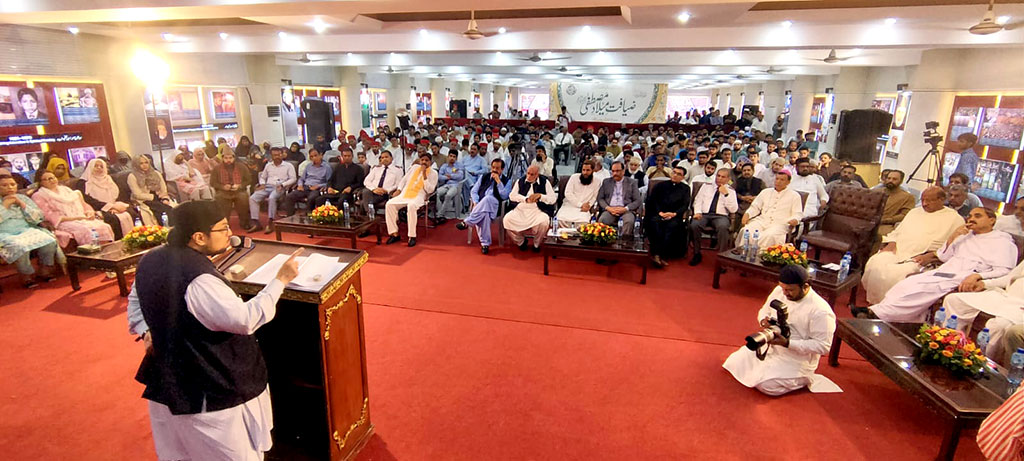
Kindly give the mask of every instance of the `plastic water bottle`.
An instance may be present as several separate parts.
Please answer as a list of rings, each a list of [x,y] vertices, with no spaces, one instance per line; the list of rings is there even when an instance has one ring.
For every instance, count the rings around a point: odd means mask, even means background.
[[[945,328],[952,329],[956,329],[958,321],[958,317],[954,314],[949,316],[946,320],[945,324]]]
[[[806,255],[808,246],[808,242],[806,240],[802,240],[799,247],[800,252]]]
[[[620,237],[623,233],[624,227],[623,219],[620,217],[618,221],[617,229],[617,233]]]
[[[749,250],[750,252],[748,259],[751,262],[756,262],[759,250],[759,231],[755,229],[752,236],[752,242]]]
[[[940,326],[946,325],[945,324],[946,312],[944,308],[945,307],[941,307],[935,312],[933,320],[933,325]]]
[[[553,232],[557,237],[559,230],[559,226],[557,217],[553,217],[551,223],[551,228]]]
[[[642,228],[641,221],[639,220],[635,220],[634,224],[633,235],[634,239],[637,239],[641,237],[642,232]]]
[[[596,223],[596,215],[592,214],[591,213],[590,223],[592,224]]]
[[[750,231],[745,229],[743,235],[743,259],[748,261],[749,257],[751,244],[750,237]]]
[[[92,230],[91,233],[91,244],[94,245],[98,246],[100,243],[100,238],[98,233],[96,230]]]
[[[168,216],[166,212],[163,212],[161,215],[161,221],[164,226],[168,226]]]
[[[368,204],[369,214],[369,218],[371,219],[375,219],[376,215],[376,211],[373,204],[371,203],[372,204]]]
[[[134,219],[134,225],[135,227],[139,227],[143,226],[143,224],[139,216]]]
[[[843,257],[840,263],[840,267],[838,275],[838,280],[843,281],[848,276],[852,259],[851,253],[847,252]]]
[[[347,201],[343,201],[343,215],[346,225],[350,223],[350,206],[348,202]]]
[[[1010,367],[1007,378],[1013,388],[1016,389],[1020,384],[1024,375],[1024,348],[1017,348],[1016,352],[1012,354],[1010,362]]]
[[[977,337],[976,344],[980,350],[984,353],[990,340],[990,332],[988,328],[984,328],[981,332],[978,333]]]

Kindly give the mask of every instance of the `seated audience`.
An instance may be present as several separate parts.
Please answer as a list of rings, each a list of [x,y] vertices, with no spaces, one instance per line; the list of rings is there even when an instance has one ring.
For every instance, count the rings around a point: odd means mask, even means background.
[[[1024,237],[1024,197],[1020,197],[1015,201],[1012,215],[1000,215],[997,220],[995,228],[1002,231],[1015,235]]]
[[[615,227],[621,222],[621,235],[632,235],[635,221],[635,213],[643,203],[635,180],[625,177],[625,170],[622,162],[614,162],[611,167],[611,177],[603,181],[598,193],[598,204],[602,211],[598,219],[599,222]]]
[[[943,262],[937,269],[910,276],[896,283],[885,295],[881,302],[868,308],[869,313],[858,310],[857,314],[869,314],[890,322],[915,322],[924,320],[930,306],[947,294],[958,289],[966,289],[968,285],[965,281],[974,274],[986,279],[997,278],[1009,273],[1016,263],[1017,249],[1008,233],[993,230],[996,215],[990,208],[975,208],[970,214],[965,225],[957,229],[934,255],[929,255],[929,260]]]
[[[952,233],[964,225],[963,219],[953,210],[944,206],[946,192],[940,187],[934,186],[926,189],[921,195],[921,206],[911,210],[901,222],[897,224],[894,230],[882,236],[880,250],[867,260],[862,277],[867,303],[872,304],[880,303],[890,288],[910,275],[919,272],[923,264],[931,259],[929,255],[942,246]]]
[[[593,164],[594,170],[593,174],[596,181],[600,184],[605,180],[611,177],[611,173],[609,168],[605,167],[602,159],[594,158],[590,158]]]
[[[297,164],[302,162],[306,160],[306,156],[301,150],[301,145],[297,142],[292,142],[287,152],[285,152],[285,157],[282,159],[290,162],[294,162]],[[271,154],[271,160],[273,160],[272,156]]]
[[[310,206],[310,211],[315,207],[324,189],[332,175],[332,168],[324,160],[323,156],[315,149],[309,149],[309,159],[310,163],[298,177],[296,188],[286,194],[282,206],[284,215],[294,215],[296,202],[304,202]]]
[[[990,342],[983,354],[996,359],[1000,359],[1009,354],[1000,347],[1003,334],[1007,327],[1024,324],[1024,274],[1024,261],[1006,275],[996,278],[984,278],[979,274],[970,274],[962,283],[958,293],[951,293],[942,300],[948,316],[957,315],[957,329],[967,333],[977,315],[982,312],[993,316],[984,324],[990,333]]]
[[[193,157],[187,163],[194,169],[199,172],[206,184],[210,184],[210,176],[215,163],[208,158],[206,154],[206,150],[203,148],[197,148],[193,153]]]
[[[757,315],[762,328],[770,326],[769,320],[777,320],[776,310],[770,307],[771,301],[779,301],[787,306],[790,337],[779,335],[769,342],[770,347],[761,358],[753,351],[744,346],[729,356],[723,365],[741,384],[771,396],[778,396],[806,387],[812,392],[842,392],[839,388],[826,377],[815,374],[821,356],[829,351],[836,326],[836,318],[828,302],[815,292],[809,283],[810,277],[805,269],[796,265],[787,265],[780,272],[778,286],[773,290]]]
[[[568,179],[561,208],[558,211],[556,216],[559,222],[559,227],[571,227],[590,222],[596,202],[597,194],[601,184],[594,180],[593,171],[594,162],[586,161],[582,163],[581,173],[575,173]]]
[[[185,159],[184,154],[178,153],[171,163],[165,165],[165,173],[168,181],[174,181],[178,189],[180,201],[207,200],[212,200],[212,194],[201,174],[190,165]]]
[[[250,224],[248,232],[255,232],[263,229],[260,220],[260,204],[264,201],[268,201],[268,223],[266,227],[266,234],[273,232],[273,220],[276,219],[278,202],[283,199],[288,189],[297,182],[296,168],[285,161],[285,155],[280,148],[275,147],[271,149],[271,160],[259,175],[255,190],[249,198]],[[297,147],[297,143],[293,143],[293,147]]]
[[[965,212],[960,214],[966,217],[965,213],[969,213],[974,208],[983,207],[982,203],[979,197],[971,191],[971,179],[966,175],[962,173],[952,173],[949,178],[949,186],[958,185],[963,186],[965,191],[967,192],[967,201],[968,207]]]
[[[690,179],[691,186],[698,183],[713,184],[716,180],[716,172],[718,169],[717,163],[710,161],[704,164],[702,174]]]
[[[72,237],[78,245],[92,244],[95,232],[98,241],[104,243],[114,241],[114,234],[112,228],[102,220],[102,216],[96,213],[85,201],[81,192],[72,189],[59,183],[55,175],[47,170],[41,177],[41,186],[32,198],[43,212],[45,220],[51,224],[57,231],[56,235],[62,248],[66,248],[69,244]]]
[[[53,173],[61,185],[70,185],[72,178],[69,173],[68,163],[64,159],[54,155],[49,158],[46,163],[46,168],[43,170],[39,170],[37,178],[41,178],[42,171],[47,171]]]
[[[529,247],[525,236],[529,234],[534,236],[533,252],[539,252],[542,243],[550,227],[550,220],[555,211],[554,207],[557,197],[554,185],[549,178],[541,174],[539,165],[531,165],[527,170],[525,175],[516,182],[510,193],[510,210],[503,218],[503,225],[513,244],[519,247],[520,251],[526,251]]]
[[[644,220],[644,227],[649,246],[649,251],[652,261],[656,267],[665,267],[669,264],[665,260],[671,251],[673,243],[685,244],[684,231],[684,219],[690,203],[691,195],[690,187],[685,182],[686,169],[681,164],[673,167],[673,175],[669,181],[663,181],[653,186],[648,192]]]
[[[972,210],[977,207],[972,208],[969,199],[969,193],[966,186],[955,184],[948,187],[949,192],[948,197],[947,206],[954,210],[964,218],[966,219]]]
[[[417,210],[424,205],[429,195],[434,192],[438,179],[437,172],[432,167],[431,155],[427,152],[423,152],[420,156],[417,164],[409,166],[408,171],[401,181],[401,189],[393,191],[385,206],[385,213],[387,229],[389,236],[386,243],[390,245],[399,241],[398,226],[398,213],[401,208],[406,208],[407,212],[408,236],[408,247],[416,246]]]
[[[845,186],[861,188],[863,187],[859,182],[855,181],[856,171],[856,167],[852,165],[843,165],[840,170],[838,179],[827,182],[825,189],[827,194],[831,195],[833,188],[840,185]],[[883,182],[884,180],[884,174],[883,176]]]
[[[131,156],[125,151],[121,150],[116,153],[115,159],[109,166],[108,170],[110,175],[115,175],[117,174],[131,171]]]
[[[222,159],[211,171],[211,185],[215,191],[215,200],[223,211],[225,218],[230,218],[231,210],[234,209],[238,217],[239,225],[249,232],[253,231],[253,225],[250,219],[248,194],[246,188],[250,182],[249,169],[236,160],[233,150],[228,149],[222,151]]]
[[[463,183],[466,176],[463,168],[458,159],[458,151],[449,151],[445,163],[441,165],[438,175],[438,185],[436,191],[436,199],[437,203],[436,218],[439,223],[443,223],[450,219],[455,219],[462,212],[461,201],[455,200],[462,195]],[[456,207],[456,202],[461,205]]]
[[[482,254],[487,254],[492,243],[491,232],[491,222],[496,218],[502,202],[509,199],[511,190],[515,183],[510,180],[503,182],[502,174],[504,167],[504,160],[496,159],[490,163],[490,174],[481,176],[472,187],[471,195],[472,205],[469,215],[461,222],[456,225],[457,229],[464,230],[470,225],[474,226],[480,241]]]
[[[789,229],[798,225],[803,214],[800,195],[789,187],[791,176],[784,170],[780,170],[775,176],[773,188],[767,188],[761,191],[753,201],[741,219],[742,227],[736,238],[735,245],[742,248],[744,231],[749,231],[752,245],[755,231],[758,232],[757,248],[762,249],[766,247],[785,243]]]
[[[916,200],[913,195],[906,191],[901,187],[904,177],[904,173],[899,170],[891,170],[883,177],[883,182],[886,194],[886,200],[877,234],[877,236],[882,236],[891,232],[899,222],[901,222],[915,206]]]
[[[332,168],[331,175],[323,192],[319,197],[315,199],[314,208],[330,202],[339,208],[343,208],[343,202],[347,202],[351,205],[355,204],[354,199],[365,179],[362,167],[354,163],[352,149],[346,145],[341,147],[341,162]],[[310,149],[311,154],[317,150]],[[424,151],[423,154],[431,155]]]
[[[368,216],[375,215],[377,210],[381,210],[391,195],[400,185],[404,174],[401,169],[392,163],[393,158],[390,152],[385,150],[379,154],[379,163],[372,167],[369,174],[365,177],[361,191],[361,203]],[[374,207],[373,213],[370,212],[370,206]]]
[[[536,146],[536,157],[532,160],[531,165],[537,165],[540,169],[540,174],[550,179],[554,177],[554,162],[552,158],[548,157],[545,146]]]
[[[40,265],[39,278],[47,281],[55,279],[55,260],[59,252],[57,241],[53,234],[39,226],[44,219],[44,214],[30,198],[18,193],[17,184],[11,175],[1,175],[0,180],[0,260],[8,264],[14,264],[22,279],[23,286],[31,288],[37,285],[36,272],[30,260],[30,252],[37,250]]]
[[[787,163],[786,159],[780,157],[775,159],[770,162],[768,168],[764,169],[757,177],[761,180],[765,187],[771,184],[774,184],[776,174],[781,171],[784,171]]]
[[[702,259],[700,245],[702,234],[705,227],[712,226],[715,231],[718,246],[716,253],[725,250],[729,242],[730,219],[729,214],[738,212],[738,194],[729,186],[730,174],[727,169],[719,169],[715,175],[715,183],[705,183],[694,197],[693,218],[690,222],[690,228],[693,241],[694,254],[689,264],[693,266],[699,265]]]
[[[667,160],[665,156],[661,155],[657,155],[655,158],[655,165],[650,167],[646,171],[646,175],[648,179],[665,178],[671,178],[672,174],[670,168],[667,164]]]
[[[4,158],[0,158],[0,174],[10,175],[15,181],[19,190],[26,189],[32,184],[27,178],[22,175],[17,173],[13,173],[13,167],[11,162]]]
[[[133,229],[135,219],[139,217],[137,210],[127,203],[119,201],[121,190],[108,173],[107,164],[102,158],[94,158],[88,162],[81,179],[76,186],[78,191],[82,192],[85,201],[95,210],[99,210],[103,220],[112,227],[115,239],[119,240]]]
[[[833,176],[839,174],[844,165],[840,162],[834,161],[832,155],[827,152],[823,152],[818,159],[817,174],[823,179],[826,184],[828,184],[834,181]]]
[[[754,175],[755,165],[748,163],[742,165],[740,176],[734,182],[738,203],[738,213],[743,214],[764,187],[763,181]]]
[[[152,157],[146,153],[136,157],[133,161],[133,169],[127,178],[131,199],[135,204],[140,206],[143,213],[142,220],[148,225],[146,214],[150,213],[157,222],[162,225],[172,225],[168,222],[171,211],[175,205],[167,191],[166,184],[161,175],[152,165]]]
[[[809,158],[803,157],[796,160],[797,174],[793,179],[789,187],[792,191],[801,192],[806,192],[808,195],[804,208],[803,215],[805,218],[817,216],[819,212],[824,210],[829,200],[829,196],[824,187],[824,183],[819,176],[813,174],[814,168]]]
[[[642,159],[638,156],[627,156],[628,160],[624,162],[627,166],[626,176],[633,178],[637,183],[638,187],[646,191],[647,183],[647,177],[646,173],[642,168]]]

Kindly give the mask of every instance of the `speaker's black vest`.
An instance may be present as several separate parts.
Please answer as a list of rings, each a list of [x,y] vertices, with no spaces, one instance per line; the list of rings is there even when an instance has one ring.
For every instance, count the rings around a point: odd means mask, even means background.
[[[521,177],[517,182],[516,187],[520,195],[527,196],[534,193],[546,194],[546,188],[550,182],[549,178],[543,175],[539,175],[538,180],[531,186],[527,181],[525,176]],[[546,204],[540,201],[536,202],[539,209],[550,216],[554,216],[556,211],[555,206]],[[510,202],[508,210],[511,211],[520,203],[517,202]]]
[[[255,336],[213,331],[203,326],[188,310],[185,300],[186,289],[194,279],[203,274],[211,274],[228,283],[208,258],[191,248],[165,246],[149,253],[142,258],[138,266],[135,287],[144,317],[149,329],[154,349],[144,357],[136,376],[137,380],[147,386],[142,397],[168,406],[172,414],[192,414],[202,412],[205,400],[205,411],[215,411],[236,406],[258,396],[267,388],[267,370]]]

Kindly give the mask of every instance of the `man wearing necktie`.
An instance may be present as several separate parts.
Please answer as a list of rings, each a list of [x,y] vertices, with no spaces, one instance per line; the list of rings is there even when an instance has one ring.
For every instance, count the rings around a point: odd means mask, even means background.
[[[409,170],[401,181],[402,189],[393,191],[385,207],[385,214],[387,229],[390,236],[386,243],[390,245],[399,241],[398,228],[398,212],[404,206],[407,210],[408,236],[409,237],[408,246],[412,247],[416,245],[417,210],[424,205],[428,196],[434,192],[438,179],[437,173],[432,167],[432,155],[424,150],[421,154],[416,165],[410,165]]]
[[[360,190],[361,194],[361,202],[368,217],[370,213],[369,207],[372,205],[376,209],[380,209],[388,199],[393,191],[399,186],[402,175],[402,170],[392,164],[393,157],[389,151],[384,151],[380,153],[378,164],[373,166],[363,181],[364,188]]]
[[[694,244],[694,254],[688,265],[697,266],[702,260],[700,245],[703,228],[710,226],[714,228],[717,237],[718,247],[715,251],[722,251],[729,241],[729,215],[738,211],[737,193],[728,185],[730,181],[730,171],[724,168],[716,171],[714,183],[704,183],[694,198],[694,216],[690,223],[690,227]]]

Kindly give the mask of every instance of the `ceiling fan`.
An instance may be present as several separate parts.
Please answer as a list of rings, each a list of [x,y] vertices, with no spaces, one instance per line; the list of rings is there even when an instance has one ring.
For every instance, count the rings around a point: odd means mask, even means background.
[[[308,53],[303,53],[299,59],[285,58],[281,58],[283,59],[302,63],[303,64],[307,64],[315,62],[327,61],[327,59],[310,59]]]
[[[982,20],[968,29],[971,34],[978,35],[989,35],[1000,31],[1004,29],[1004,25],[997,23],[994,11],[994,0],[990,0],[988,6],[987,10],[983,16]]]
[[[475,11],[471,9],[471,18],[467,28],[462,34],[465,38],[472,40],[476,40],[482,38],[489,37],[497,34],[497,32],[483,32],[479,30],[478,25],[475,19]]]
[[[398,73],[403,73],[408,71],[410,69],[395,69],[391,66],[389,64],[383,71],[389,74]]]
[[[768,68],[763,70],[759,70],[758,72],[763,73],[769,74],[769,75],[777,73],[783,72],[787,69],[783,68],[776,68],[773,66],[769,66]]]
[[[571,59],[568,56],[562,57],[543,58],[539,56],[539,54],[535,52],[531,56],[527,57],[520,57],[515,59],[529,61],[534,63],[538,63],[544,61],[549,61]]]
[[[835,49],[830,49],[828,56],[823,59],[811,58],[805,58],[808,59],[824,62],[828,64],[832,64],[844,61],[853,58],[851,57],[837,57]]]

